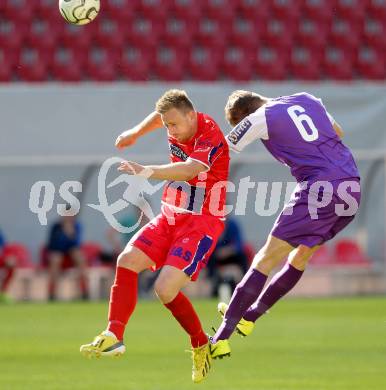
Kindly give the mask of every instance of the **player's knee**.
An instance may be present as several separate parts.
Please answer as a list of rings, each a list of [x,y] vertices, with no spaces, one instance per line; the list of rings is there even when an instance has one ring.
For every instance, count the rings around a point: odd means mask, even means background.
[[[299,246],[296,251],[296,253],[289,261],[291,265],[300,270],[304,270],[305,269],[315,250],[314,249],[303,246]]]
[[[290,260],[290,264],[294,267],[300,270],[304,270],[306,267],[308,263],[308,259],[303,258],[299,257],[298,257]]]
[[[135,271],[139,271],[141,267],[140,263],[139,265],[139,260],[129,251],[125,252],[125,251],[119,254],[117,261],[117,267],[121,267],[129,269]]]
[[[155,283],[154,288],[156,294],[160,300],[161,302],[165,304],[170,302],[174,299],[178,292],[179,291],[176,292],[174,288],[168,284],[165,280],[161,279],[157,279]]]
[[[259,257],[256,257],[253,264],[254,264],[254,268],[261,272],[265,274],[269,274],[276,265],[277,262],[273,259],[268,256],[263,256]]]

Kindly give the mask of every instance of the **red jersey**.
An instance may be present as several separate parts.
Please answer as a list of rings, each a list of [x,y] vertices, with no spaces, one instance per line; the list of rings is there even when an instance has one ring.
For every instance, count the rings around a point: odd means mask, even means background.
[[[220,218],[224,218],[224,212],[226,193],[226,181],[228,180],[229,168],[229,151],[227,143],[222,132],[219,127],[213,119],[207,115],[197,112],[197,132],[190,140],[185,143],[181,143],[172,137],[168,137],[171,162],[180,162],[188,159],[195,160],[207,167],[207,171],[188,181],[171,181],[166,184],[161,202],[176,212],[209,215],[213,215]]]

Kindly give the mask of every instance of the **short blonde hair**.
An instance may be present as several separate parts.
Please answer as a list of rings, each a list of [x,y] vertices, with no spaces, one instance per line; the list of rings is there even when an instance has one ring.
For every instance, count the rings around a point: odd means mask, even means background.
[[[161,115],[173,108],[186,112],[190,111],[194,111],[194,107],[185,90],[172,89],[164,93],[159,99],[156,103],[155,110]]]

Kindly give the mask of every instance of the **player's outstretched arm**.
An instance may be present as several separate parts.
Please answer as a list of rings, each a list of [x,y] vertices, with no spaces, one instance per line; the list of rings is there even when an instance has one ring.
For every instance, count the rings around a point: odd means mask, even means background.
[[[154,111],[144,119],[144,120],[134,127],[125,131],[118,136],[115,142],[115,146],[119,149],[124,149],[122,148],[128,147],[134,144],[138,138],[156,129],[163,127],[163,123],[160,114]]]
[[[188,159],[187,161],[167,164],[163,165],[149,165],[145,166],[131,161],[122,161],[120,166],[118,168],[119,171],[123,171],[133,175],[139,175],[154,179],[165,180],[188,181],[199,175],[199,173],[208,171],[208,167],[195,160]]]

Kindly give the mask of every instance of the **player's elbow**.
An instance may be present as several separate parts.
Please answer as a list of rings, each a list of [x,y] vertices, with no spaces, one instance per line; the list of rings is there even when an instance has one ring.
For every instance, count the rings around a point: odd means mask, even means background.
[[[182,175],[181,180],[185,181],[189,181],[196,177],[197,176],[199,172],[197,172],[189,167],[183,171],[181,177]]]
[[[193,179],[199,175],[200,173],[208,171],[207,167],[197,161],[191,160],[186,162],[184,165],[184,172],[185,178],[182,180],[188,181]]]

